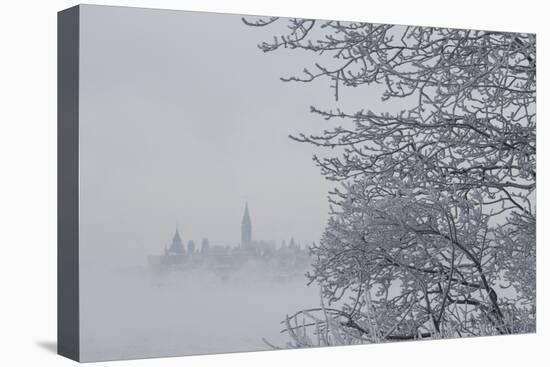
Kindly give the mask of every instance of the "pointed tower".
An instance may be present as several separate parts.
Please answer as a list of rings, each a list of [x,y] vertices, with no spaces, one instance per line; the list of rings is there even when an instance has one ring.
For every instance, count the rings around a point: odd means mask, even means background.
[[[241,226],[241,245],[243,248],[248,249],[251,247],[252,239],[252,228],[250,216],[249,212],[248,203],[246,203]]]
[[[169,254],[179,255],[183,255],[185,251],[183,243],[180,236],[179,231],[177,228],[172,241],[172,242],[168,250]]]

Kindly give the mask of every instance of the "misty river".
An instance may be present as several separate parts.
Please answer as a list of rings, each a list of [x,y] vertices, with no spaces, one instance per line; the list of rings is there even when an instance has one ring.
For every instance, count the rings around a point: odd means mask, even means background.
[[[81,293],[81,329],[82,347],[81,354],[84,360],[102,360],[262,350],[272,349],[262,341],[263,337],[275,346],[284,347],[288,339],[286,334],[280,333],[285,315],[307,308],[319,306],[319,289],[316,285],[307,286],[307,279],[301,273],[286,279],[275,279],[257,270],[244,270],[227,277],[221,277],[209,272],[173,272],[165,274],[154,274],[148,268],[103,273],[93,275],[94,282],[84,283],[85,291]]]

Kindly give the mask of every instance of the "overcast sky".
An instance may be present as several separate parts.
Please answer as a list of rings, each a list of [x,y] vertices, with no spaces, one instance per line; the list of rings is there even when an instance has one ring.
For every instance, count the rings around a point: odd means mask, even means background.
[[[208,237],[213,244],[237,245],[240,240],[240,224],[245,202],[250,206],[254,238],[280,241],[294,236],[300,244],[319,240],[327,219],[328,206],[326,198],[329,186],[311,160],[316,148],[289,140],[288,133],[319,132],[330,124],[309,112],[310,105],[329,107],[336,105],[331,90],[325,80],[314,84],[282,83],[278,77],[298,73],[313,61],[312,55],[295,52],[262,53],[256,45],[263,40],[270,40],[283,24],[269,28],[246,27],[236,15],[110,7],[84,6],[81,13],[80,76],[81,254],[121,254],[136,262],[146,254],[161,252],[171,239],[176,225],[182,230],[184,242]],[[378,103],[379,97],[362,94],[360,98],[347,98],[348,103],[360,107]]]

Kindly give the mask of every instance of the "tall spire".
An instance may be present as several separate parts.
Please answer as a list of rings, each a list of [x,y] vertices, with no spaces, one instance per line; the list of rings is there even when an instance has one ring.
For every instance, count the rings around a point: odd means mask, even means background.
[[[176,228],[176,231],[173,238],[172,242],[170,246],[169,251],[175,254],[183,254],[184,252],[184,248],[183,243],[180,236],[178,228]]]
[[[248,202],[246,202],[241,227],[241,246],[244,248],[248,248],[251,246],[252,238],[252,228],[249,210],[248,206]]]

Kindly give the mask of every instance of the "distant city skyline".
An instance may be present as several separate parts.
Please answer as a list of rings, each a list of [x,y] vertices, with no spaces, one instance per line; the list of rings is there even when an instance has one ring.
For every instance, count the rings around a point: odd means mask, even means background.
[[[274,279],[279,279],[297,277],[301,277],[311,264],[307,244],[301,247],[291,236],[287,245],[284,239],[280,244],[273,240],[254,238],[252,230],[252,221],[247,202],[242,215],[241,228],[241,242],[237,244],[211,243],[207,237],[200,239],[186,239],[177,227],[175,231],[171,243],[158,252],[146,256],[151,271],[163,273],[175,271],[205,271],[223,278],[252,266],[259,266],[265,275],[269,272]]]
[[[231,243],[227,241],[222,241],[218,243],[212,243],[210,239],[207,235],[200,237],[193,237],[188,236],[185,227],[181,225],[175,225],[175,231],[171,240],[172,246],[176,243],[180,240],[185,248],[188,241],[192,241],[198,245],[199,245],[201,241],[206,240],[212,245],[220,246],[241,247],[249,247],[253,241],[269,242],[278,247],[285,245],[291,242],[300,247],[304,248],[315,241],[302,240],[301,242],[296,240],[294,236],[290,235],[280,240],[266,238],[258,237],[254,237],[252,216],[248,206],[248,202],[245,202],[245,205],[241,221],[241,240],[235,243]]]

